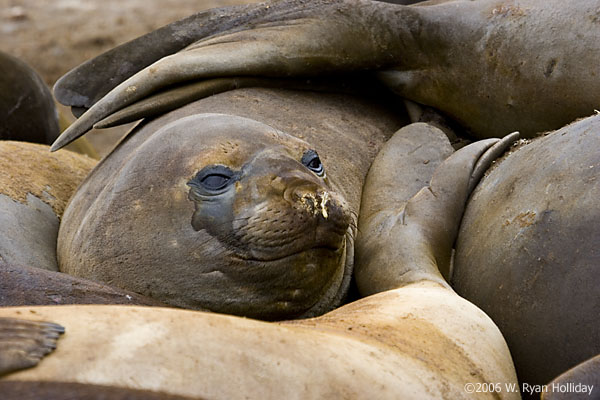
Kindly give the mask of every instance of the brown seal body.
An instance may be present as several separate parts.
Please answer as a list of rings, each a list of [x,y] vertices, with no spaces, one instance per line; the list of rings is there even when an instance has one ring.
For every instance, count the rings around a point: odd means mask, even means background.
[[[173,305],[271,319],[277,319],[320,314],[340,304],[348,290],[354,257],[353,246],[363,181],[370,164],[381,145],[403,122],[383,105],[353,96],[285,90],[247,89],[225,93],[196,102],[139,126],[91,173],[70,202],[61,225],[58,243],[60,271],[144,294]]]
[[[513,152],[494,168],[474,192],[465,212],[457,242],[453,285],[458,293],[481,307],[498,325],[505,336],[513,355],[520,380],[532,384],[546,384],[557,375],[600,352],[599,296],[600,274],[600,252],[597,245],[600,234],[600,155],[600,115],[574,122],[562,129],[536,139]]]
[[[24,142],[0,141],[0,260],[13,265],[22,265],[50,270],[58,271],[56,256],[56,243],[60,220],[69,199],[79,184],[95,164],[96,160],[67,151],[60,154],[49,153],[49,146]]]
[[[0,140],[15,140],[39,143],[50,144],[58,137],[59,133],[58,115],[51,92],[42,79],[32,68],[22,61],[5,53],[0,52],[0,122]]]

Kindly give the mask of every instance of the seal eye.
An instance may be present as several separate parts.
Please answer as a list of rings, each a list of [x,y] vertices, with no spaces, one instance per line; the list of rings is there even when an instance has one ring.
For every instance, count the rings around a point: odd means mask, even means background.
[[[206,189],[211,190],[218,190],[224,188],[228,184],[231,179],[231,177],[219,174],[210,174],[202,178],[200,182]]]
[[[236,174],[227,167],[220,165],[212,165],[204,168],[196,174],[196,176],[186,184],[195,189],[200,193],[211,194],[219,194],[214,192],[219,192],[227,188],[236,178]]]
[[[316,151],[312,150],[307,150],[304,154],[301,161],[303,165],[304,165],[309,169],[322,178],[324,175],[324,168],[320,159]]]

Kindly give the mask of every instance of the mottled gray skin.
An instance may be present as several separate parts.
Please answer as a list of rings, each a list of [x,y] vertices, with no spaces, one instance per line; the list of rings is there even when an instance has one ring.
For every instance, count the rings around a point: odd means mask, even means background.
[[[522,137],[531,137],[540,132],[559,128],[578,118],[591,115],[600,102],[600,80],[596,78],[600,71],[596,61],[600,55],[600,44],[596,39],[600,33],[599,0],[588,0],[566,3],[557,0],[483,1],[459,1],[427,1],[420,7],[410,7],[416,16],[408,24],[416,38],[416,47],[412,47],[407,60],[400,59],[400,64],[382,75],[383,80],[398,93],[417,102],[436,107],[468,129],[477,138],[500,137],[517,130]],[[418,60],[413,59],[413,52],[418,52]]]
[[[485,177],[473,194],[466,209],[458,237],[452,283],[457,292],[483,309],[498,325],[505,336],[514,358],[520,380],[532,384],[545,384],[564,371],[600,352],[600,295],[600,252],[598,246],[600,235],[600,154],[600,116],[594,116],[574,123],[562,129],[537,139],[510,154]]]
[[[59,135],[58,115],[56,110],[51,92],[42,79],[33,69],[20,60],[0,51],[0,122],[0,140],[15,140],[51,144]]]
[[[377,72],[378,77],[401,96],[438,109],[464,126],[477,138],[500,137],[518,129],[524,137],[531,137],[537,132],[559,128],[577,118],[590,115],[600,102],[600,81],[597,77],[600,54],[598,12],[600,0],[583,0],[567,3],[556,0],[529,0],[431,1],[408,6],[362,0],[286,0],[210,11],[193,16],[115,49],[71,71],[56,84],[55,93],[60,102],[72,106],[92,108],[67,130],[53,146],[54,151],[89,130],[96,122],[170,85],[219,77],[251,76],[278,77],[325,75],[346,72]],[[118,59],[126,59],[130,68],[123,72]]]
[[[268,319],[280,319],[318,315],[335,307],[343,301],[349,285],[354,257],[354,239],[363,181],[372,160],[381,146],[405,121],[375,101],[343,95],[268,89],[246,89],[220,94],[194,103],[139,126],[89,175],[72,199],[62,220],[58,242],[58,258],[61,271],[143,294],[173,305]],[[231,168],[234,182],[216,195],[206,192],[198,182],[208,168],[215,165]],[[318,176],[301,162],[308,149],[316,150],[323,163],[326,176]]]

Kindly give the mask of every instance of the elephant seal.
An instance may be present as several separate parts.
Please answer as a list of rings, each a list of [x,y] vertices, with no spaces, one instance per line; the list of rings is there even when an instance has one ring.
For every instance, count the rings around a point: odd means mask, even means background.
[[[600,157],[597,150],[600,146],[600,116],[596,115],[576,122],[561,129],[538,138],[514,151],[495,166],[475,190],[467,206],[458,237],[452,283],[457,292],[483,309],[498,325],[506,338],[514,358],[520,380],[529,384],[544,385],[561,373],[600,352],[599,296],[600,276],[600,253],[597,246],[600,233],[600,184]]]
[[[336,75],[343,73],[376,73],[379,78],[401,96],[438,109],[468,129],[476,138],[499,137],[518,130],[525,138],[538,132],[557,129],[577,118],[591,115],[600,102],[600,82],[597,78],[600,52],[598,17],[599,0],[583,0],[566,4],[558,0],[469,0],[430,1],[408,6],[363,0],[321,0],[315,1],[285,0],[206,11],[174,23],[116,48],[72,70],[56,83],[53,93],[62,104],[90,109],[53,144],[53,151],[88,131],[94,124],[122,109],[163,89],[190,82],[218,77],[254,76],[273,77]]]
[[[354,241],[363,181],[371,162],[383,144],[407,119],[389,110],[388,100],[378,101],[357,96],[276,89],[244,89],[224,93],[201,100],[138,126],[91,172],[70,201],[61,223],[57,248],[59,267],[62,272],[136,292],[179,307],[208,310],[270,320],[315,316],[340,306],[348,292],[354,261]]]
[[[0,140],[15,140],[47,144],[51,144],[59,135],[58,115],[51,92],[42,79],[32,68],[22,61],[4,52],[0,52],[0,121]]]
[[[60,220],[69,199],[79,184],[97,162],[85,156],[66,151],[61,154],[51,154],[47,145],[10,141],[0,141],[0,216],[0,261],[15,265],[22,265],[57,271],[56,244]]]
[[[389,274],[398,286],[385,292],[386,285],[371,285],[374,294],[316,318],[275,323],[197,311],[117,306],[16,307],[0,309],[0,316],[55,321],[66,328],[66,334],[59,341],[57,349],[34,368],[7,375],[0,380],[0,387],[37,381],[103,385],[133,389],[147,389],[196,398],[328,398],[334,396],[349,398],[407,399],[472,398],[465,385],[497,383],[503,386],[500,391],[481,393],[481,398],[520,399],[519,391],[504,389],[516,384],[516,377],[508,349],[499,331],[491,320],[472,304],[456,295],[444,281],[436,267],[437,259],[448,258],[457,228],[447,230],[445,226],[456,226],[471,187],[491,159],[488,155],[507,145],[493,140],[477,143],[456,152],[438,168],[433,178],[428,174],[451,150],[448,143],[440,143],[443,133],[418,124],[403,129],[388,143],[368,175],[363,197],[379,202],[366,205],[375,212],[363,220],[365,238],[381,237],[366,244],[375,255],[367,267],[373,270],[380,264],[380,275]],[[409,163],[403,172],[389,170],[398,154],[407,154],[424,167],[414,168]],[[396,244],[408,238],[415,244],[398,253]],[[403,181],[422,182],[404,190]],[[431,151],[427,143],[438,143],[439,151]],[[77,368],[60,368],[65,365],[77,365]],[[407,202],[414,190],[419,193]],[[430,186],[419,190],[428,181]]]

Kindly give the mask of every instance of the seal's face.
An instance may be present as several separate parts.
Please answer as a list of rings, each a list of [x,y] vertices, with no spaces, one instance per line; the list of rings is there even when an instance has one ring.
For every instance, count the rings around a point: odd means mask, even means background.
[[[205,166],[188,184],[190,188],[189,199],[196,204],[191,224],[196,231],[204,229],[229,246],[238,258],[255,261],[271,261],[283,259],[311,249],[320,249],[338,251],[342,247],[351,216],[344,210],[341,202],[325,183],[295,163],[292,158],[267,148],[237,171],[221,164]],[[304,165],[309,169],[323,172],[323,167],[315,150],[307,150],[304,154],[310,156],[310,162]]]
[[[240,293],[240,297],[219,305],[220,301],[203,304],[209,309],[270,319],[317,315],[332,307],[340,300],[346,263],[346,237],[351,221],[351,215],[344,200],[329,187],[325,169],[316,151],[307,143],[263,125],[254,124],[250,130],[245,119],[243,126],[222,126],[203,135],[203,140],[207,150],[199,161],[196,172],[187,183],[189,189],[188,198],[195,206],[190,222],[194,231],[207,233],[219,243],[220,272],[225,274],[232,290]]]

